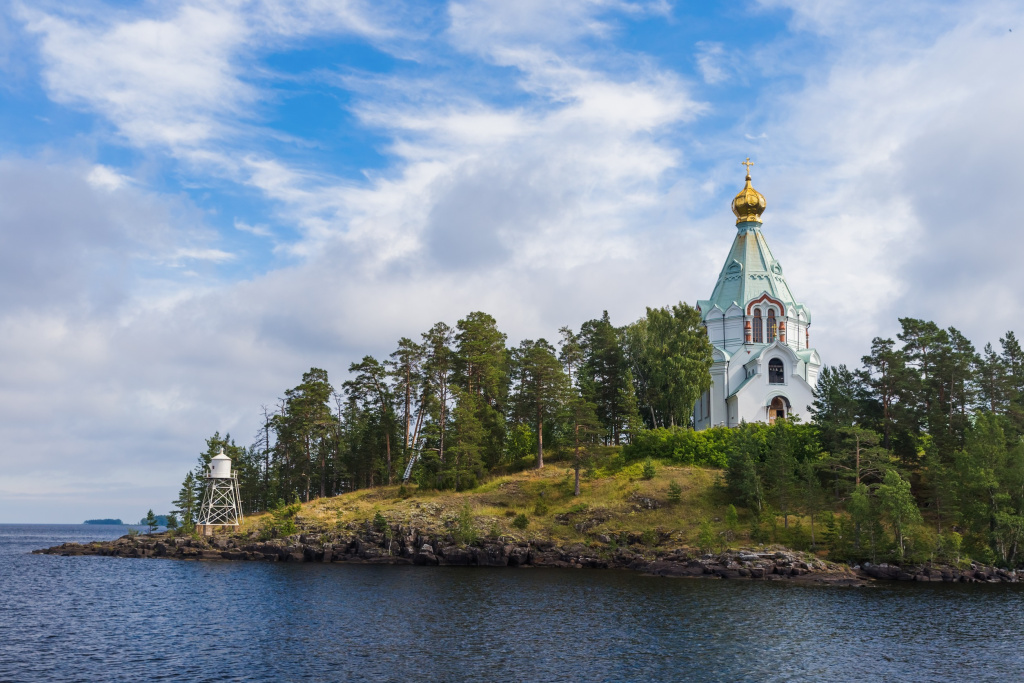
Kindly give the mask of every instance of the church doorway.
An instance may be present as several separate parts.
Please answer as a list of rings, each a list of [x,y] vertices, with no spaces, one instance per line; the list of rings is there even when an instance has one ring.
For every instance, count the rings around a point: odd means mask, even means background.
[[[781,396],[775,396],[772,400],[768,408],[768,419],[769,423],[773,423],[778,418],[787,418],[790,408],[788,400]]]

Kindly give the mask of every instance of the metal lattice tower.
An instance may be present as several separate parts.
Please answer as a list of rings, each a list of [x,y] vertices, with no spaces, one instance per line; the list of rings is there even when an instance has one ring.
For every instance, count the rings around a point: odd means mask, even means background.
[[[226,456],[221,448],[219,454],[210,460],[203,500],[197,524],[199,532],[204,535],[212,533],[216,526],[238,526],[243,519],[240,503],[240,495],[237,474],[231,471],[231,460]]]

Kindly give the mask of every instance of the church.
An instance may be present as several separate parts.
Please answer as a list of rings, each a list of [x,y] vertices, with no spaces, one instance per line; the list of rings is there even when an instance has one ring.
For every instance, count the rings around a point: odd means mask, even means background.
[[[748,157],[745,185],[732,201],[737,232],[710,299],[698,301],[698,309],[713,348],[712,383],[694,407],[693,422],[697,430],[713,426],[737,426],[742,422],[772,422],[778,417],[808,420],[821,361],[817,351],[810,346],[811,314],[805,305],[796,301],[785,279],[782,266],[773,256],[762,231],[762,214],[766,208],[765,198],[752,185]]]

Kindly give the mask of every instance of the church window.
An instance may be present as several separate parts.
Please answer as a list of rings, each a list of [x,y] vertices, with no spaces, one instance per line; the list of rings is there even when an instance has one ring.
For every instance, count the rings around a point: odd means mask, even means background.
[[[769,383],[774,384],[784,384],[784,369],[783,362],[777,358],[769,360],[768,369],[768,375]]]
[[[760,308],[754,311],[753,326],[753,343],[763,343],[763,326]]]
[[[769,407],[769,422],[774,423],[775,419],[787,417],[788,407],[786,400],[781,397],[777,396],[773,398]]]
[[[768,343],[771,343],[775,341],[777,330],[776,318],[774,309],[768,309],[768,316],[767,320],[768,326],[767,334],[768,338]]]

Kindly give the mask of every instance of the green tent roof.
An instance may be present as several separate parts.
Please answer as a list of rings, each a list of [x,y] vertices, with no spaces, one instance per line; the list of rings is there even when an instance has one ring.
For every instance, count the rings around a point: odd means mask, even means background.
[[[758,222],[749,221],[738,223],[736,236],[712,294],[708,300],[697,301],[705,320],[715,307],[725,311],[734,304],[741,308],[764,293],[780,301],[788,307],[802,312],[809,323],[811,315],[804,305],[796,302],[783,275],[782,267],[773,257]]]

